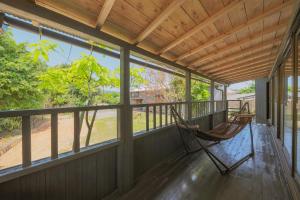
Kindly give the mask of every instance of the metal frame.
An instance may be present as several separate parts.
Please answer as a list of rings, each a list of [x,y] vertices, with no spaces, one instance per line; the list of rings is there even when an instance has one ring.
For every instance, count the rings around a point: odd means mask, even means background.
[[[184,121],[177,112],[175,108],[171,106],[171,111],[178,129],[185,151],[186,155],[187,155],[198,152],[198,151],[202,150],[206,153],[217,168],[221,175],[224,175],[229,173],[238,167],[250,158],[254,156],[254,144],[252,126],[251,122],[249,122],[250,135],[251,143],[251,152],[230,166],[227,165],[222,161],[213,153],[207,148],[216,144],[218,144],[222,141],[216,141],[208,145],[204,145],[199,139],[195,133],[194,135],[194,131],[192,128],[191,130],[187,127],[190,127],[189,121]],[[200,148],[193,150],[191,149],[189,144],[187,144],[185,140],[183,134],[184,136],[183,129],[179,126],[185,126],[187,131],[191,131],[193,132],[189,133],[189,137],[192,137],[192,140],[197,142],[197,143],[200,147]],[[249,113],[249,104],[245,103],[243,107],[243,108],[247,106],[248,111]]]

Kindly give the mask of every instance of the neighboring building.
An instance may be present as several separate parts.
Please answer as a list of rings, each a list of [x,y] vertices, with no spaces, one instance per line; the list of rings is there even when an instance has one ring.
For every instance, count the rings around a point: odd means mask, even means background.
[[[138,89],[134,89],[130,91],[130,98],[131,104],[135,104],[154,103],[160,103],[165,101],[166,99],[166,94],[168,91],[168,89],[162,89],[144,88],[140,88]]]

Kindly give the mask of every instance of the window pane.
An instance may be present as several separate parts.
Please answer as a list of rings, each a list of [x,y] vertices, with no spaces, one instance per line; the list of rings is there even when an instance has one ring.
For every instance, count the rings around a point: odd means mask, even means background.
[[[287,150],[290,161],[291,161],[292,143],[292,104],[293,92],[292,88],[293,84],[293,72],[292,57],[292,53],[290,53],[284,65],[284,74],[283,79],[284,83],[283,84],[284,88],[283,99],[284,111],[283,109],[284,115],[284,134],[283,138],[284,146]]]

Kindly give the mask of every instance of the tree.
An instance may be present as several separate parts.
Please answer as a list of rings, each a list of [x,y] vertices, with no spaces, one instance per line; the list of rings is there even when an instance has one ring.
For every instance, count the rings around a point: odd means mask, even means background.
[[[210,95],[209,88],[209,84],[196,80],[192,80],[191,87],[191,92],[192,100],[194,101],[205,100],[209,100]]]
[[[242,94],[254,93],[255,91],[255,83],[252,81],[249,86],[242,88],[239,90],[239,93]]]

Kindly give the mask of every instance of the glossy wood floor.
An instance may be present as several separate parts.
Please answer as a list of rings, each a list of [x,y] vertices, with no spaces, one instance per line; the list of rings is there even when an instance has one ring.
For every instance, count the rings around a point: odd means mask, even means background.
[[[270,130],[265,126],[256,124],[253,128],[254,132],[255,150],[255,157],[247,161],[229,175],[221,176],[208,157],[202,151],[192,155],[183,157],[179,159],[171,159],[159,165],[139,178],[135,187],[121,198],[125,200],[158,199],[175,200],[179,199],[198,200],[251,200],[281,200],[290,199],[277,157],[274,150]],[[250,151],[250,140],[248,126],[244,131],[233,139],[211,147],[215,153],[219,155],[221,159],[227,163],[231,163],[245,155]]]

